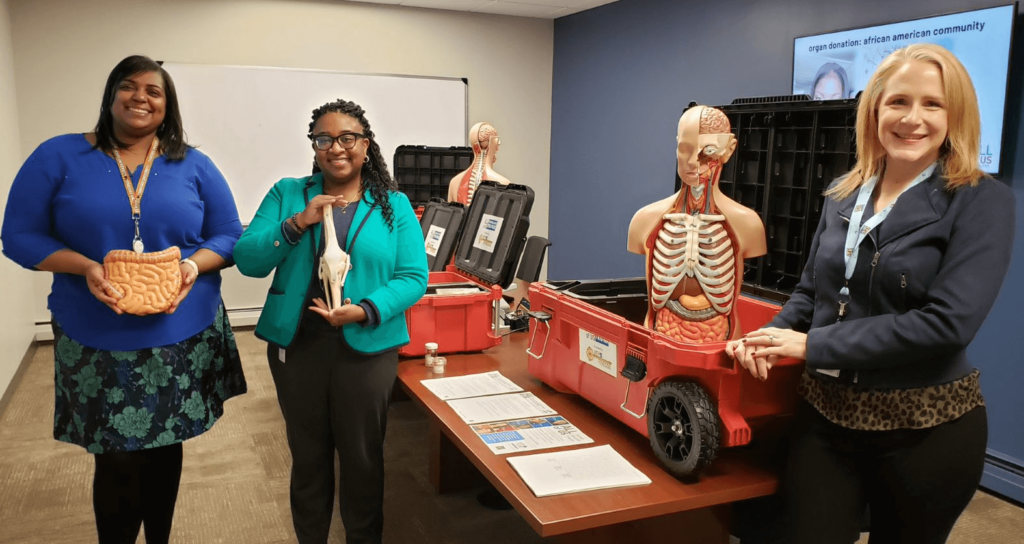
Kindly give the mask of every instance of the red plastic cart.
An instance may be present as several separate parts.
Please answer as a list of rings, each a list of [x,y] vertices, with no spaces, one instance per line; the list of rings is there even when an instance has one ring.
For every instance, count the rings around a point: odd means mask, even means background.
[[[774,417],[792,413],[796,403],[796,385],[803,368],[802,361],[786,358],[773,367],[766,383],[757,379],[724,354],[725,342],[688,345],[642,326],[647,306],[645,279],[638,279],[536,283],[530,286],[531,334],[528,351],[530,373],[560,392],[578,394],[650,439],[653,452],[669,472],[679,477],[695,474],[712,462],[720,447],[742,446],[751,442],[752,430]],[[777,305],[742,296],[736,306],[743,330],[753,330],[766,324],[781,308]]]

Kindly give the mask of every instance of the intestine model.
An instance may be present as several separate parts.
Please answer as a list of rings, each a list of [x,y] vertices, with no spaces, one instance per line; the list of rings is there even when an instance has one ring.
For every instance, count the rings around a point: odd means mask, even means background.
[[[678,193],[641,209],[634,216],[629,226],[627,250],[646,255],[646,274],[648,290],[648,310],[644,325],[675,339],[692,343],[723,341],[741,336],[738,318],[733,309],[742,284],[743,260],[765,254],[767,250],[763,223],[757,213],[725,196],[718,186],[722,167],[731,157],[737,144],[726,115],[713,107],[695,106],[685,111],[679,122],[677,138],[678,173],[683,185]]]
[[[470,167],[452,178],[449,187],[448,198],[449,202],[458,202],[468,207],[471,203],[477,188],[482,180],[493,181],[503,184],[508,184],[509,180],[493,170],[493,165],[497,158],[497,154],[500,143],[497,130],[491,125],[485,122],[475,123],[469,133],[469,138],[474,154],[474,160]]]
[[[325,248],[320,260],[319,275],[324,290],[327,305],[331,310],[339,308],[343,305],[342,290],[347,275],[351,267],[350,256],[340,248],[334,224],[333,206],[326,204],[323,208],[323,232]]]

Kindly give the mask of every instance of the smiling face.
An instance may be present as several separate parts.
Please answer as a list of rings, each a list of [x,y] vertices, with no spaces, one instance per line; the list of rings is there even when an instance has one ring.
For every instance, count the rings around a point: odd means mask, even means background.
[[[360,172],[365,161],[369,142],[366,138],[359,138],[352,149],[344,149],[339,142],[335,141],[329,149],[321,151],[314,146],[315,158],[328,184],[344,184],[356,179],[361,179]],[[312,131],[313,136],[325,135],[335,137],[348,133],[363,134],[364,128],[354,117],[336,112],[327,112],[316,121]]]
[[[136,138],[154,134],[163,122],[166,110],[166,100],[163,78],[159,72],[143,72],[127,77],[117,84],[111,104],[111,111],[115,136],[119,139]]]
[[[930,62],[912,60],[895,70],[886,84],[878,105],[878,121],[877,134],[890,166],[910,166],[924,168],[939,158],[941,148],[947,137],[947,106],[941,70]]]

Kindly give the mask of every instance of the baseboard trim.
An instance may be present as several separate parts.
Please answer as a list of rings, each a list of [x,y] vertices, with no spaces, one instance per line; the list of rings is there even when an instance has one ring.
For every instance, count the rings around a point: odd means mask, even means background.
[[[36,353],[38,346],[38,342],[32,342],[27,349],[12,378],[6,389],[0,397],[0,417],[2,417],[14,393],[21,381]]]
[[[246,327],[254,327],[257,323],[261,314],[262,308],[243,308],[227,310],[228,316],[233,328]],[[37,342],[45,342],[54,340],[50,321],[36,322],[34,332],[34,340]]]
[[[1000,453],[989,450],[986,456],[986,462],[981,483],[982,488],[1009,500],[1018,505],[1024,506],[1024,465],[1018,460]]]

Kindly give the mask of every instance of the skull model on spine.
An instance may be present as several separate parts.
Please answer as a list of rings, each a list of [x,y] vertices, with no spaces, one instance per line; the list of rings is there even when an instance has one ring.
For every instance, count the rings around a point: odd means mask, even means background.
[[[480,181],[493,181],[503,184],[508,184],[509,180],[493,170],[493,165],[497,158],[497,154],[500,143],[497,130],[487,122],[481,122],[474,125],[469,132],[469,138],[474,154],[474,160],[469,168],[453,177],[449,185],[448,202],[458,202],[468,207],[471,203]]]

